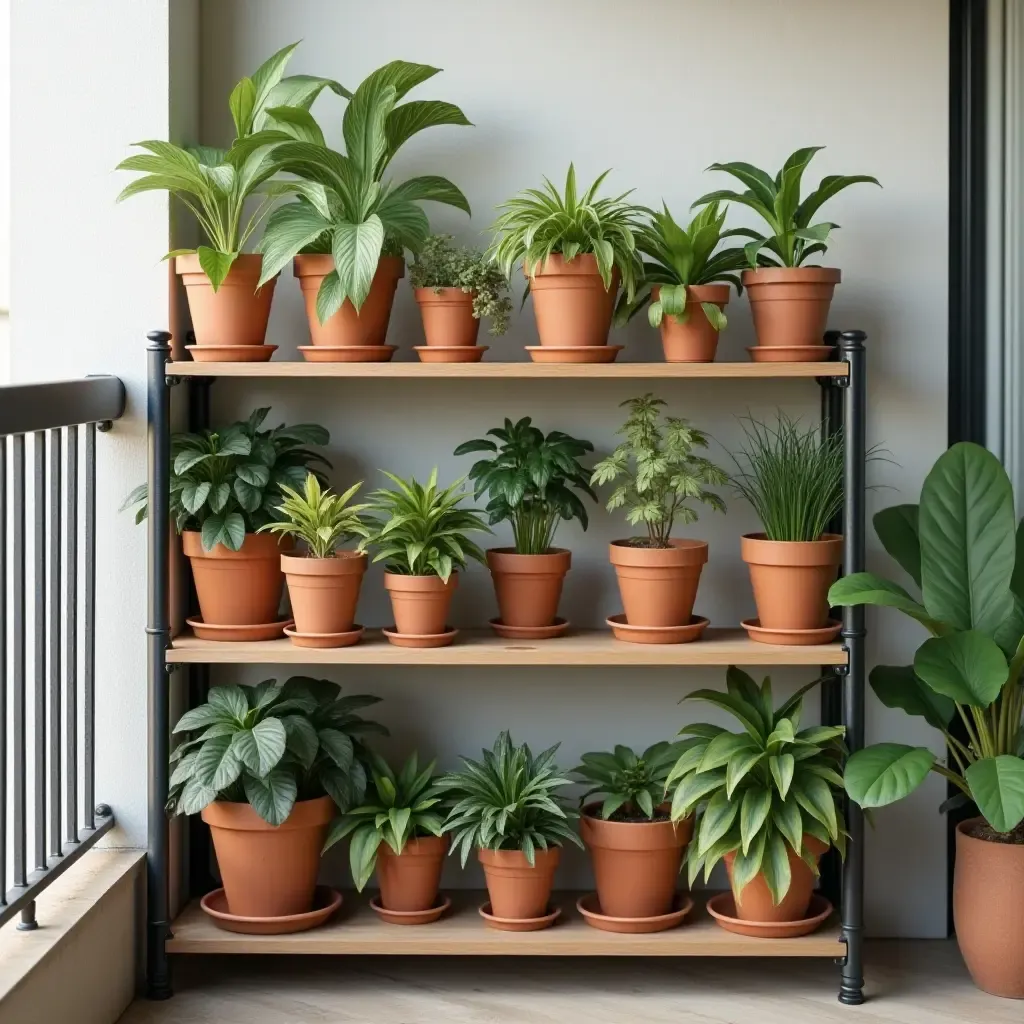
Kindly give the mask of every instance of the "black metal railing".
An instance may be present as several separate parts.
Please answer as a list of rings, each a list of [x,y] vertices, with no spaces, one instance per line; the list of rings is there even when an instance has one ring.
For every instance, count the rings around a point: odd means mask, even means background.
[[[96,435],[124,413],[125,389],[119,378],[106,376],[69,381],[0,387],[0,927],[20,912],[22,930],[36,928],[35,898],[110,828],[114,820],[110,807],[95,802],[95,661]]]

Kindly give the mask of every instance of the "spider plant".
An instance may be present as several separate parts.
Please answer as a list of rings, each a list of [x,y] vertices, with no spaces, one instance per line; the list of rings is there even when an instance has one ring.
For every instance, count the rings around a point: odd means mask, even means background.
[[[363,484],[358,482],[340,495],[323,488],[315,474],[309,473],[306,477],[303,494],[286,485],[280,488],[286,500],[276,509],[285,519],[262,526],[258,532],[266,531],[293,537],[304,542],[311,557],[319,559],[330,558],[339,546],[356,538],[367,538],[369,531],[361,515],[369,506],[364,504],[350,505],[351,500]]]

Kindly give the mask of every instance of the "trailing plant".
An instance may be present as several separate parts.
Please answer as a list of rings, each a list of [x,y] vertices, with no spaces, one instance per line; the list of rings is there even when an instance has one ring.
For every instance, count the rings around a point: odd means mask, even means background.
[[[379,698],[365,695],[343,697],[336,683],[304,677],[291,677],[283,685],[272,679],[253,686],[218,686],[210,689],[207,702],[183,714],[173,731],[183,738],[170,755],[172,770],[167,808],[170,814],[194,815],[214,801],[247,802],[263,820],[276,827],[287,819],[296,801],[329,796],[342,813],[363,800],[370,755],[363,738],[369,732],[387,735],[387,729],[358,715],[358,710],[379,702]]]
[[[483,750],[481,762],[461,756],[462,770],[442,776],[440,785],[453,805],[443,828],[453,836],[451,853],[460,852],[462,866],[466,864],[473,847],[497,850],[519,850],[531,866],[535,863],[535,850],[561,846],[566,840],[582,847],[580,838],[570,825],[578,816],[557,793],[572,781],[560,775],[554,760],[558,744],[534,757],[528,745],[514,746],[508,730],[498,736],[491,751]]]
[[[324,852],[346,836],[351,836],[349,854],[351,874],[357,890],[361,892],[375,871],[378,849],[383,842],[397,855],[401,854],[409,840],[421,837],[443,835],[443,816],[442,796],[432,762],[420,772],[416,753],[410,757],[397,775],[378,754],[371,752],[369,756],[372,790],[369,800],[348,811],[334,822],[324,846]]]
[[[632,525],[645,524],[648,537],[634,540],[638,547],[668,548],[674,521],[692,525],[699,516],[688,502],[697,501],[723,513],[727,507],[721,497],[705,487],[724,485],[728,480],[727,475],[709,460],[694,452],[708,447],[707,435],[682,418],[661,415],[661,409],[667,404],[661,399],[648,394],[620,404],[629,409],[629,415],[618,433],[627,439],[595,467],[590,482],[597,485],[617,484],[605,504],[609,511],[625,507],[627,521]]]
[[[303,250],[332,253],[336,269],[326,276],[316,298],[316,313],[321,324],[349,300],[358,312],[368,295],[379,259],[386,251],[400,256],[405,248],[418,253],[429,234],[428,220],[419,203],[423,200],[439,201],[470,213],[470,205],[461,191],[448,179],[434,175],[414,177],[400,183],[383,180],[386,170],[401,146],[419,131],[437,125],[470,125],[462,111],[451,103],[428,100],[399,103],[410,90],[434,76],[442,69],[395,60],[372,72],[349,97],[342,124],[346,154],[328,148],[318,124],[303,111],[290,114],[303,131],[300,139],[276,146],[272,152],[275,169],[299,176],[283,186],[298,195],[297,201],[279,207],[269,218],[260,248],[264,256],[262,282],[270,279]]]
[[[465,569],[468,559],[486,562],[484,552],[467,536],[474,532],[490,532],[478,510],[459,507],[466,495],[462,478],[443,490],[438,487],[436,467],[425,486],[413,479],[406,481],[388,472],[383,473],[395,485],[394,489],[378,489],[369,496],[369,509],[378,516],[368,522],[369,532],[359,547],[376,549],[373,562],[384,561],[387,572],[417,576],[437,576],[446,583],[453,571]]]
[[[295,118],[311,118],[307,110],[325,87],[344,96],[348,93],[337,81],[305,75],[284,76],[285,68],[298,43],[292,43],[273,55],[250,76],[243,78],[233,89],[228,102],[237,134],[228,150],[210,146],[182,146],[154,139],[134,144],[147,152],[133,155],[121,162],[116,169],[143,172],[143,176],[124,187],[117,201],[150,190],[166,191],[184,205],[196,219],[209,244],[193,249],[174,249],[163,258],[195,252],[215,292],[229,273],[230,268],[270,209],[276,191],[268,185],[276,170],[271,154],[278,142],[292,140]],[[268,193],[247,219],[245,215],[247,199],[260,192]]]
[[[260,530],[293,537],[304,542],[311,557],[321,559],[332,557],[338,547],[357,538],[365,538],[370,534],[362,514],[370,506],[363,504],[349,504],[362,485],[358,482],[340,495],[323,488],[315,473],[307,473],[302,494],[285,484],[280,485],[286,500],[276,509],[285,520],[266,524]]]
[[[592,752],[581,755],[581,764],[572,772],[584,783],[590,787],[580,800],[581,807],[593,796],[604,797],[599,813],[604,820],[633,821],[645,819],[653,820],[664,800],[669,772],[683,751],[682,744],[662,741],[650,746],[639,755],[626,746],[616,745],[613,752]]]
[[[768,226],[770,233],[763,235],[749,229],[735,229],[733,233],[753,239],[743,248],[750,267],[766,266],[799,267],[809,258],[827,251],[830,233],[839,225],[825,221],[811,223],[824,203],[846,188],[857,183],[879,183],[876,178],[866,175],[829,175],[823,178],[816,189],[801,199],[801,187],[804,171],[815,154],[824,146],[800,148],[792,154],[775,177],[747,162],[713,163],[707,170],[723,171],[738,179],[747,188],[742,192],[719,190],[709,193],[694,202],[694,207],[725,200],[747,206],[759,214]]]
[[[491,321],[489,333],[496,336],[503,335],[507,329],[512,306],[508,293],[508,281],[498,267],[480,250],[453,246],[451,235],[431,235],[425,241],[410,268],[410,278],[413,288],[432,288],[438,291],[444,288],[458,288],[473,295],[473,317],[479,320],[489,317]]]
[[[508,278],[518,263],[531,275],[551,254],[560,254],[567,263],[584,254],[594,255],[606,290],[612,288],[614,268],[618,269],[627,300],[632,301],[642,270],[634,236],[640,226],[640,208],[626,202],[631,190],[612,198],[597,198],[597,192],[610,170],[602,173],[582,195],[578,194],[574,165],[570,164],[563,194],[545,176],[543,190],[527,189],[498,207],[503,212],[494,225],[495,235],[490,252]]]
[[[487,434],[497,438],[500,444],[485,438],[465,442],[455,449],[456,456],[479,452],[492,452],[494,457],[478,460],[467,474],[475,485],[475,499],[486,493],[491,497],[486,509],[491,525],[506,520],[512,524],[516,552],[522,554],[543,554],[551,548],[559,520],[579,519],[584,530],[588,527],[587,511],[576,490],[596,501],[596,496],[590,485],[589,472],[578,462],[582,456],[594,450],[590,441],[576,439],[560,431],[545,434],[533,425],[530,416],[515,423],[506,419],[503,427],[490,429]]]
[[[708,702],[735,717],[744,728],[735,733],[712,724],[688,724],[681,729],[683,751],[669,774],[668,788],[673,790],[671,816],[677,822],[699,811],[701,819],[686,853],[690,887],[703,869],[706,881],[715,865],[727,854],[734,853],[733,886],[738,893],[761,872],[777,906],[788,892],[792,878],[788,850],[796,854],[817,874],[816,854],[805,845],[805,835],[837,848],[844,857],[847,838],[841,804],[844,785],[840,767],[846,754],[843,726],[815,726],[799,730],[803,695],[821,680],[807,684],[775,710],[770,679],[766,677],[759,688],[747,673],[731,665],[726,676],[727,692],[700,689],[683,698]]]
[[[891,580],[868,572],[848,574],[833,585],[828,596],[832,605],[875,605],[895,608],[924,626],[931,635],[917,650],[912,666],[877,666],[868,674],[871,687],[883,704],[921,718],[942,733],[949,757],[937,758],[929,748],[893,743],[875,744],[853,754],[846,768],[847,786],[851,798],[865,808],[885,806],[911,794],[932,770],[959,790],[942,810],[974,802],[993,831],[1024,836],[1024,689],[1020,680],[1024,659],[1024,521],[1015,528],[1013,492],[1007,473],[995,456],[977,444],[958,443],[939,457],[924,481],[919,504],[898,505],[876,513],[873,526],[884,548],[919,589],[920,598]],[[966,742],[951,731],[954,718],[964,726]]]
[[[204,551],[210,551],[219,543],[233,551],[238,551],[247,535],[272,522],[285,494],[283,487],[303,487],[310,473],[320,475],[320,467],[330,468],[330,462],[306,445],[326,445],[330,434],[321,425],[305,424],[259,430],[270,408],[256,409],[249,418],[222,429],[171,435],[170,514],[178,532],[199,530]],[[131,491],[121,509],[141,504],[134,517],[137,524],[147,516],[148,489],[145,483]]]

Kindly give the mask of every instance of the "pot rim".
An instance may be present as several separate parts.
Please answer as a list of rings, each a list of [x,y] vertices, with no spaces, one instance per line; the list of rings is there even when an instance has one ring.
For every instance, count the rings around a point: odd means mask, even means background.
[[[741,277],[741,281],[745,288],[777,284],[838,284],[842,281],[840,268],[820,267],[767,267],[754,270],[743,270]]]
[[[247,285],[248,281],[239,280],[239,278],[255,275],[258,280],[262,267],[263,255],[259,253],[239,253],[235,258],[222,286]],[[198,253],[184,253],[174,257],[175,271],[179,276],[197,274],[206,275],[200,263]],[[271,280],[275,280],[280,276],[278,272]],[[235,276],[236,280],[230,281],[231,276]],[[272,283],[268,281],[264,285]]]
[[[289,831],[327,826],[336,814],[336,805],[328,795],[316,798],[296,802],[287,819],[279,826],[272,826],[259,816],[248,802],[215,801],[202,810],[201,819],[211,827],[244,832]]]
[[[305,576],[342,576],[362,574],[367,570],[368,556],[364,553],[343,549],[335,552],[332,556],[325,558],[317,558],[302,554],[281,554],[281,569],[286,575]]]
[[[466,291],[460,287],[454,286],[445,286],[438,288],[429,286],[413,288],[415,300],[422,305],[443,305],[472,306],[476,294],[475,290]]]
[[[731,297],[731,287],[727,284],[714,283],[702,285],[686,285],[687,303],[711,302],[717,305],[726,305]],[[663,286],[659,284],[652,287],[652,297],[656,300],[660,297],[660,293]]]
[[[968,834],[966,828],[981,822],[988,824],[983,815],[976,815],[957,824],[956,829],[958,841],[981,844],[987,847],[1015,850],[1020,851],[1020,856],[1024,857],[1024,844],[1014,843],[1003,843],[993,840],[979,838]]]
[[[511,850],[497,850],[481,847],[477,848],[478,860],[485,867],[495,867],[501,869],[524,869],[531,872],[550,867],[552,871],[558,864],[561,853],[561,846],[550,846],[546,849],[535,849],[535,866],[530,866],[523,851],[519,849]]]
[[[526,261],[522,265],[524,278],[560,276],[600,276],[596,256],[592,253],[579,253],[571,260],[566,262],[561,253],[551,253],[542,261],[538,261],[534,266],[532,272],[528,271]],[[616,288],[622,274],[616,265],[612,267],[612,287]]]
[[[441,593],[455,588],[458,584],[459,574],[456,570],[452,572],[447,583],[442,582],[439,576],[433,575],[413,575],[394,573],[384,571],[384,584],[386,590]]]
[[[843,535],[828,533],[813,541],[771,541],[762,533],[752,533],[741,536],[741,558],[749,564],[776,566],[825,566],[838,565],[842,562],[843,544]]]
[[[630,539],[613,540],[609,546],[609,560],[614,565],[649,567],[683,567],[702,566],[709,561],[709,544],[705,541],[687,538],[669,538],[669,548],[654,548],[635,545],[630,543]]]
[[[525,554],[517,552],[514,547],[488,548],[485,553],[488,566],[492,572],[496,571],[513,574],[531,574],[546,573],[544,567],[545,562],[551,567],[548,571],[567,572],[571,565],[571,550],[554,546],[543,553]]]
[[[449,846],[449,837],[447,833],[440,836],[427,835],[410,838],[406,843],[401,854],[396,854],[386,842],[382,842],[378,849],[378,855],[391,858],[444,856]]]
[[[334,270],[334,260],[333,255],[326,253],[300,253],[292,258],[293,276],[297,278],[325,276]],[[381,255],[379,259],[375,275],[382,269],[391,269],[391,276],[397,279],[405,277],[405,261],[403,257],[387,256]]]
[[[202,546],[201,531],[186,530],[181,533],[184,554],[190,558],[229,559],[246,561],[253,560],[275,560],[295,546],[291,537],[281,537],[268,533],[246,533],[242,547],[237,551],[232,551],[219,542],[211,551],[205,551]]]
[[[611,849],[624,849],[637,850],[633,846],[621,847],[612,842],[594,842],[599,833],[610,839],[615,835],[637,837],[647,832],[652,840],[660,836],[666,839],[671,835],[674,841],[652,843],[649,849],[684,848],[691,841],[695,819],[693,814],[677,822],[672,822],[670,818],[639,821],[615,821],[602,818],[599,813],[600,803],[592,802],[581,807],[581,836],[588,845]],[[655,809],[670,812],[671,805],[665,802]]]

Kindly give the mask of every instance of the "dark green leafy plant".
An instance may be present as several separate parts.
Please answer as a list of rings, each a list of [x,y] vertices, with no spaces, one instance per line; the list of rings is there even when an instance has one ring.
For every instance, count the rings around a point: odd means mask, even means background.
[[[357,890],[361,892],[375,871],[378,849],[384,842],[397,856],[402,853],[408,841],[418,837],[443,835],[443,816],[442,795],[434,775],[434,761],[419,771],[417,755],[413,754],[397,776],[380,756],[371,752],[369,765],[373,788],[370,800],[348,811],[333,824],[324,847],[325,851],[347,836],[351,835],[349,851],[351,875]]]
[[[823,178],[816,189],[801,200],[801,184],[804,171],[815,154],[824,146],[801,148],[792,154],[775,177],[747,162],[713,163],[708,169],[729,173],[747,187],[745,191],[720,190],[709,193],[694,202],[693,207],[720,201],[734,202],[752,208],[764,219],[770,230],[769,234],[761,235],[751,229],[737,229],[733,232],[753,239],[744,248],[750,267],[767,266],[800,267],[810,256],[826,252],[830,233],[839,225],[825,221],[812,223],[822,205],[841,191],[856,183],[879,183],[874,177],[866,175],[845,176],[830,175]]]
[[[253,533],[272,522],[285,495],[282,487],[303,488],[310,473],[319,474],[319,467],[330,467],[328,461],[305,445],[327,445],[329,432],[319,425],[306,424],[259,430],[270,408],[256,409],[248,419],[218,430],[173,434],[171,442],[170,513],[178,532],[200,530],[203,549],[209,552],[219,543],[236,552],[242,545],[247,533]],[[147,516],[148,488],[144,483],[132,491],[122,505],[122,509],[142,503],[135,516],[137,524]]]
[[[296,801],[329,796],[343,813],[364,799],[369,752],[362,737],[369,731],[387,735],[385,727],[364,719],[355,712],[380,700],[366,695],[342,697],[340,687],[329,681],[294,676],[282,685],[271,679],[252,687],[218,686],[209,691],[208,702],[183,714],[173,731],[183,737],[170,756],[172,770],[167,808],[170,814],[195,814],[214,801],[248,802],[256,813],[271,825],[280,825],[289,815]]]
[[[491,524],[506,520],[511,522],[517,552],[521,554],[543,554],[551,548],[559,520],[579,519],[585,531],[588,525],[587,512],[575,489],[597,500],[589,482],[589,473],[578,460],[593,449],[591,442],[576,439],[560,431],[553,431],[546,435],[533,425],[528,416],[515,423],[506,418],[504,427],[490,429],[487,433],[497,438],[500,445],[486,438],[466,442],[456,447],[455,456],[478,452],[492,452],[495,456],[477,461],[469,471],[469,478],[474,482],[476,499],[486,492],[491,497],[486,509]]]
[[[792,878],[788,853],[790,849],[818,874],[816,855],[804,844],[805,835],[835,846],[844,857],[847,837],[840,805],[844,786],[840,768],[846,752],[843,727],[813,726],[799,731],[803,695],[820,681],[806,685],[775,710],[770,679],[766,678],[759,688],[748,674],[731,666],[727,672],[727,693],[700,689],[683,698],[708,702],[735,717],[744,728],[736,734],[711,724],[690,724],[681,728],[683,751],[669,775],[668,788],[673,789],[671,819],[678,822],[700,810],[700,822],[686,855],[691,887],[703,867],[706,881],[715,865],[728,853],[734,853],[733,886],[739,892],[758,874],[762,872],[776,906],[788,892]]]
[[[320,559],[332,557],[338,547],[357,538],[367,538],[369,531],[361,514],[370,506],[363,504],[352,505],[350,502],[362,485],[360,481],[339,495],[323,489],[315,474],[308,473],[302,494],[287,485],[280,485],[286,500],[276,510],[286,518],[282,521],[265,524],[260,530],[297,538],[305,544],[311,557]]]
[[[630,411],[627,420],[618,432],[627,438],[608,457],[597,464],[590,480],[595,485],[616,484],[605,506],[610,511],[625,507],[627,521],[634,526],[644,524],[649,535],[634,542],[640,547],[667,548],[674,521],[689,525],[697,521],[698,514],[688,503],[695,500],[723,513],[726,507],[720,496],[704,488],[726,484],[728,476],[708,459],[695,453],[695,449],[705,449],[708,445],[707,435],[692,426],[685,419],[661,415],[663,400],[649,394],[620,403]]]
[[[443,776],[440,785],[453,804],[443,829],[453,835],[451,853],[460,852],[462,865],[466,864],[473,847],[495,850],[520,850],[530,865],[534,865],[536,849],[562,845],[566,840],[582,847],[581,840],[570,824],[578,816],[557,793],[572,781],[560,775],[554,760],[558,744],[534,757],[528,745],[515,746],[507,730],[500,734],[491,751],[483,750],[481,762],[462,757],[463,769]]]
[[[604,797],[599,813],[604,820],[632,821],[655,818],[656,813],[665,816],[659,809],[664,800],[669,773],[683,751],[682,744],[662,741],[649,747],[639,756],[627,746],[617,745],[612,752],[592,752],[581,755],[582,764],[572,771],[581,781],[590,787],[580,800],[581,806],[592,796]]]

